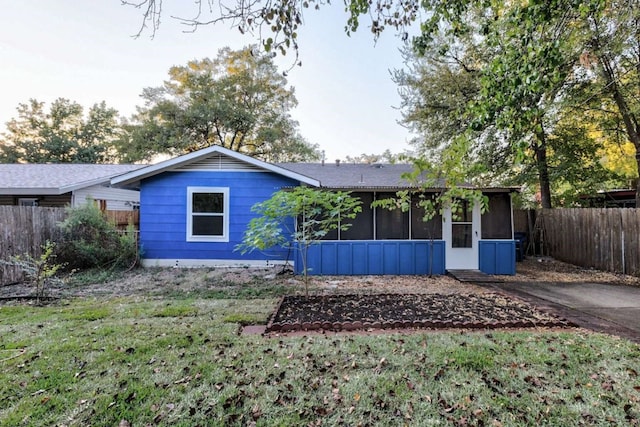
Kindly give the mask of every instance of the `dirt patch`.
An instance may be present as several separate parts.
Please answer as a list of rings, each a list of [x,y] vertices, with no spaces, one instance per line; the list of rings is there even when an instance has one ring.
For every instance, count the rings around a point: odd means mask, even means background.
[[[47,295],[51,297],[110,297],[140,295],[163,295],[179,293],[188,294],[206,294],[213,297],[217,291],[227,297],[246,296],[249,291],[257,292],[255,296],[273,297],[288,294],[304,294],[304,283],[301,277],[284,272],[279,268],[158,268],[138,269],[125,273],[121,277],[102,283],[92,283],[74,284],[73,280],[69,280],[66,286],[49,288]],[[333,294],[410,293],[468,293],[481,293],[486,291],[482,288],[472,284],[463,284],[448,276],[311,276],[309,282],[310,294],[321,295]],[[0,298],[10,298],[32,295],[33,288],[23,283],[0,286]]]
[[[324,296],[285,296],[266,328],[266,332],[285,332],[301,330],[329,330],[333,331],[367,329],[436,328],[460,328],[553,327],[562,327],[571,326],[569,322],[502,295],[487,293],[481,295],[423,294],[328,295]]]
[[[206,293],[214,297],[216,292],[223,292],[228,296],[252,296],[241,293],[248,290],[259,291],[256,296],[271,297],[283,295],[299,295],[304,293],[304,285],[301,277],[284,272],[280,267],[267,269],[253,268],[204,268],[194,269],[158,268],[137,269],[126,273],[119,278],[102,283],[86,283],[72,285],[70,280],[66,286],[49,289],[48,296],[56,298],[73,297],[110,297],[140,295],[163,295],[175,293]],[[486,288],[470,283],[461,283],[448,276],[311,276],[310,281],[310,294],[315,295],[352,294],[448,294],[475,295],[489,292]],[[640,286],[640,278],[577,267],[548,258],[528,258],[517,264],[517,276],[499,276],[502,281],[515,283],[538,281],[563,283],[578,282],[596,282]],[[23,283],[0,286],[0,298],[10,298],[33,295],[33,288]]]

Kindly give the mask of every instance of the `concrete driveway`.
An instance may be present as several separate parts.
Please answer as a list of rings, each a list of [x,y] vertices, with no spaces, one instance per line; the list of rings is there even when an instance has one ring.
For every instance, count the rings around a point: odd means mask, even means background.
[[[535,282],[533,283],[503,283],[494,285],[502,290],[520,297],[542,308],[551,308],[559,312],[564,317],[580,326],[622,336],[640,342],[640,287],[594,283],[557,283]]]

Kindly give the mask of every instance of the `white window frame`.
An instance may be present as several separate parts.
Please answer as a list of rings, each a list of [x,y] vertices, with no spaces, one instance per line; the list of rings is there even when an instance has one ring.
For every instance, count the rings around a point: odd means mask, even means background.
[[[229,188],[227,187],[187,187],[187,209],[186,240],[190,242],[229,242]],[[223,217],[223,234],[219,236],[195,235],[192,234],[193,218],[193,207],[192,202],[194,193],[223,193],[223,212],[221,216]],[[217,216],[219,215],[211,214],[211,216]]]

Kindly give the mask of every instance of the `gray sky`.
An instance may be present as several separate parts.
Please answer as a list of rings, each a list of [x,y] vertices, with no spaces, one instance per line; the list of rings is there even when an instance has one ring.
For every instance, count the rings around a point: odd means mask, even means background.
[[[125,116],[129,116],[141,102],[139,96],[143,88],[161,86],[171,65],[184,65],[190,60],[216,56],[218,49],[227,46],[236,49],[255,42],[256,38],[225,25],[201,27],[196,33],[185,34],[182,26],[169,15],[191,16],[195,8],[191,0],[164,0],[165,10],[160,28],[152,40],[148,32],[137,39],[133,37],[142,22],[139,10],[119,5],[121,0],[68,0],[26,1],[0,0],[2,15],[0,29],[0,132],[4,132],[6,122],[17,115],[16,107],[31,98],[49,103],[60,96],[75,101],[87,108],[102,100]],[[357,33],[348,38],[343,30],[346,19],[339,2],[319,11],[308,10],[299,37],[302,65],[289,72],[288,81],[295,89],[299,104],[292,114],[299,122],[302,135],[325,150],[328,161],[362,153],[400,152],[406,148],[410,134],[397,123],[401,115],[395,108],[401,102],[388,70],[401,67],[400,41],[391,30],[375,44],[370,30],[363,25]],[[283,70],[288,68],[294,58],[284,57],[276,60]],[[182,10],[172,9],[180,2]]]

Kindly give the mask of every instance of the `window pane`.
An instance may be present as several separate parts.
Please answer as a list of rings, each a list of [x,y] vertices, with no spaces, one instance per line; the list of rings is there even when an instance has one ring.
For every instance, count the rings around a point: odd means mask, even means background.
[[[340,232],[340,240],[373,240],[373,211],[371,207],[371,204],[373,200],[373,193],[357,193],[353,192],[351,196],[359,198],[362,202],[362,212],[358,213],[354,220],[345,220],[345,223],[351,223],[352,225],[348,230]]]
[[[197,236],[222,236],[224,232],[223,227],[223,216],[202,216],[194,215],[192,225],[192,235]]]
[[[472,213],[473,207],[468,201],[464,200],[458,200],[456,206],[452,208],[452,222],[472,222]],[[457,210],[453,213],[453,208]]]
[[[512,239],[510,194],[506,193],[501,193],[499,194],[493,194],[489,195],[488,212],[482,215],[481,219],[482,239]]]
[[[383,208],[376,208],[376,238],[381,240],[384,239],[408,239],[409,231],[409,212],[404,212],[400,209],[390,210]],[[379,200],[397,197],[395,193],[379,193],[376,198]]]
[[[338,230],[336,229],[332,230],[330,230],[325,236],[320,239],[322,240],[337,240],[338,238]]]
[[[195,213],[223,213],[224,199],[223,193],[193,193],[193,207],[192,211]]]
[[[442,239],[442,217],[439,212],[436,211],[435,216],[427,222],[422,221],[425,214],[424,208],[418,205],[420,199],[418,195],[413,195],[412,198],[411,225],[411,239]]]
[[[322,237],[318,238],[321,240],[337,240],[338,238],[338,233],[337,229],[333,229],[333,230],[328,231],[326,235]],[[302,231],[301,230],[301,226],[303,223],[303,217],[299,216],[297,219],[298,232]],[[320,220],[324,217],[319,217],[316,219]],[[314,231],[317,230],[317,227],[314,227]]]
[[[472,224],[457,224],[453,223],[452,226],[452,248],[472,248]]]

